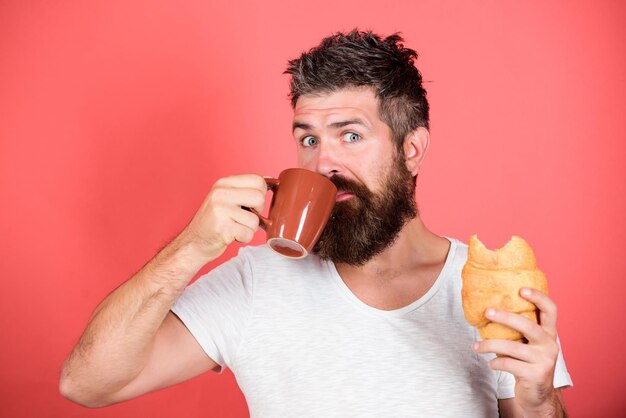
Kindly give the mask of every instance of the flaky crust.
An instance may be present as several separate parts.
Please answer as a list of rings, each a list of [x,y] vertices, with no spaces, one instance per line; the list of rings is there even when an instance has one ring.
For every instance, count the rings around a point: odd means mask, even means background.
[[[536,289],[548,295],[546,276],[537,268],[535,258],[531,248],[525,240],[517,236],[513,236],[507,244],[498,250],[492,251],[486,248],[482,242],[474,235],[469,239],[468,258],[462,270],[462,303],[465,316],[468,322],[479,330],[482,339],[496,339],[523,340],[523,335],[517,331],[500,324],[490,322],[484,315],[486,309],[492,307],[520,314],[537,323],[536,306],[519,296],[520,287],[528,287]]]

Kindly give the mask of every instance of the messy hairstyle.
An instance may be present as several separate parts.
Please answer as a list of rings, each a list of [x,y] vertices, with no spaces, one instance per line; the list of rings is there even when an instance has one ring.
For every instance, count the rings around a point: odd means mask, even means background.
[[[379,116],[391,129],[397,149],[402,153],[402,145],[406,135],[418,127],[429,128],[429,107],[426,97],[426,92],[422,85],[422,76],[414,64],[417,54],[414,50],[404,47],[402,37],[397,33],[384,38],[369,31],[360,31],[355,29],[347,33],[339,32],[323,39],[319,45],[302,54],[299,58],[290,60],[285,73],[291,75],[289,97],[294,108],[300,96],[309,94],[330,93],[344,88],[370,86],[374,88],[378,101]]]

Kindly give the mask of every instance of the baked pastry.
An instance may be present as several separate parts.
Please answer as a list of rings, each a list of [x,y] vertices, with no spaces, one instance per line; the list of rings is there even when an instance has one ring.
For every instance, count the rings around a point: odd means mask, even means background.
[[[546,276],[537,268],[535,258],[532,250],[528,243],[522,238],[515,236],[503,247],[494,251],[488,249],[474,234],[469,240],[468,257],[462,271],[462,304],[465,316],[468,322],[479,330],[482,339],[495,339],[524,340],[523,334],[506,326],[489,321],[484,315],[486,308],[493,307],[519,314],[537,323],[537,317],[536,306],[519,295],[520,288],[527,287],[536,289],[547,295],[548,291]]]

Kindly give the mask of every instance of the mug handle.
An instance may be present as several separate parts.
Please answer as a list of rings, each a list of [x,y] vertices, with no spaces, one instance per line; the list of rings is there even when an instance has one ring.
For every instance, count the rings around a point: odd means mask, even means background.
[[[260,222],[259,225],[264,231],[272,224],[272,220],[263,216],[257,211],[253,208],[243,207],[244,209],[248,210],[258,216]],[[280,181],[279,179],[268,177],[264,178],[267,186],[267,190],[271,190],[274,193],[279,185]]]

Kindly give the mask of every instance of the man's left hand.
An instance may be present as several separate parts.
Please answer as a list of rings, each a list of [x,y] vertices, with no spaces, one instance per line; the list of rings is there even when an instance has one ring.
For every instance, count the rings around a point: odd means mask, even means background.
[[[525,413],[550,416],[561,411],[555,411],[555,390],[553,386],[554,372],[559,351],[556,326],[557,314],[556,304],[547,296],[535,289],[522,288],[519,295],[537,306],[539,317],[539,324],[532,321],[520,315],[493,308],[486,309],[485,315],[491,321],[505,325],[522,333],[527,340],[527,344],[518,341],[498,340],[485,340],[475,344],[475,351],[481,353],[495,353],[501,356],[491,360],[489,364],[490,369],[508,372],[515,376],[516,381],[515,390],[515,400]]]

